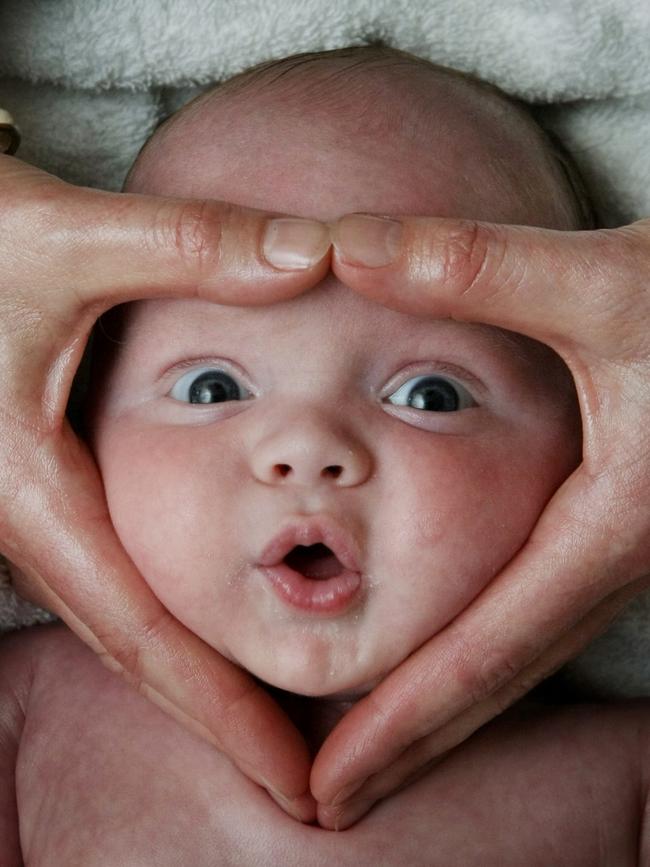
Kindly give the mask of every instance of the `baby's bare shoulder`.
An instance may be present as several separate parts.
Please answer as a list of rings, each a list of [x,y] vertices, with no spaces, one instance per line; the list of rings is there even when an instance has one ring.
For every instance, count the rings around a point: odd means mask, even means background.
[[[69,640],[64,627],[47,627],[24,630],[0,637],[0,838],[2,845],[0,860],[1,867],[17,867],[23,863],[20,849],[18,815],[16,799],[16,764],[20,742],[24,728],[30,696],[38,668],[40,656],[53,652]]]

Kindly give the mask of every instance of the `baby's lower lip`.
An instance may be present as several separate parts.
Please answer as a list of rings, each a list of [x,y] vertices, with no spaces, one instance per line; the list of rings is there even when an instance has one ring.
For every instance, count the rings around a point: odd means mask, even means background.
[[[332,615],[341,613],[351,606],[360,592],[362,582],[360,573],[344,570],[335,576],[324,579],[308,578],[283,562],[271,567],[260,567],[262,572],[269,581],[275,592],[282,601],[292,607],[315,614]]]

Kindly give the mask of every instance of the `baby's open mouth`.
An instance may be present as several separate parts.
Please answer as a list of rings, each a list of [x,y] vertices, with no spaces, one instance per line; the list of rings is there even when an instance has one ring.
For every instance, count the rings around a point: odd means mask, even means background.
[[[316,580],[325,580],[339,575],[346,569],[329,547],[321,542],[309,546],[296,545],[285,557],[283,562],[292,569],[308,578]]]
[[[332,617],[342,615],[362,598],[362,580],[356,543],[347,529],[330,517],[323,515],[290,522],[264,548],[259,557],[259,565],[263,574],[281,601],[292,609],[306,612],[311,616]]]

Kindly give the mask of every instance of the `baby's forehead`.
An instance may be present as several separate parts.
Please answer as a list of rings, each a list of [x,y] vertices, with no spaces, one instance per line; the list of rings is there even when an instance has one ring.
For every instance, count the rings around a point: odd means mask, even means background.
[[[313,64],[301,64],[233,85],[228,81],[172,117],[152,138],[140,155],[125,187],[129,191],[187,197],[214,198],[253,208],[330,221],[347,212],[446,216],[572,229],[575,218],[561,178],[537,127],[518,108],[453,74],[426,68],[423,64],[385,59],[382,64],[344,61],[332,58]]]
[[[268,305],[242,307],[218,304],[196,299],[158,299],[135,302],[119,307],[105,331],[123,352],[149,354],[178,346],[182,352],[203,348],[206,352],[237,351],[248,356],[294,355],[298,363],[302,353],[324,346],[340,346],[342,359],[359,360],[362,355],[404,359],[413,356],[442,356],[454,352],[467,355],[493,356],[503,365],[545,367],[554,353],[547,347],[525,336],[485,324],[415,316],[385,307],[361,296],[331,277],[298,297]]]
[[[530,398],[553,414],[576,406],[574,384],[567,366],[551,349],[527,337],[484,324],[417,317],[383,307],[331,279],[293,299],[264,306],[238,307],[215,304],[199,299],[161,299],[134,302],[111,310],[96,334],[93,371],[99,399],[109,383],[109,391],[125,400],[138,389],[162,388],[163,379],[171,387],[172,372],[225,363],[229,371],[238,370],[250,387],[260,389],[260,394],[317,393],[336,382],[339,395],[376,394],[395,385],[399,377],[432,374],[446,375],[479,388],[478,394],[500,395],[501,407],[528,405]]]

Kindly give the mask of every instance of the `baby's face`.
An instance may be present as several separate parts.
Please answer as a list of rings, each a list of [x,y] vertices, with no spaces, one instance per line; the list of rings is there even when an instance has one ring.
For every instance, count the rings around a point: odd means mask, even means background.
[[[294,692],[317,695],[361,694],[462,611],[523,544],[541,509],[578,460],[579,428],[570,382],[558,359],[543,347],[484,326],[418,319],[375,305],[351,292],[331,275],[315,289],[291,301],[261,308],[229,308],[198,301],[167,300],[132,304],[93,419],[93,443],[114,524],[124,546],[158,597],[180,621],[227,657],[272,684]],[[240,99],[225,98],[208,126],[197,111],[183,135],[169,135],[130,179],[135,192],[211,196],[250,206],[330,220],[345,212],[432,214],[567,226],[567,206],[538,183],[545,157],[532,136],[521,148],[506,119],[491,120],[482,94],[468,106],[445,94],[431,110],[428,82],[399,68],[395,87],[384,76],[369,95],[359,86],[344,105],[299,98],[288,75],[279,80],[279,104],[272,88],[248,89]]]
[[[365,690],[459,613],[521,546],[542,507],[574,462],[571,393],[557,360],[546,349],[487,327],[415,318],[385,309],[353,294],[331,278],[297,300],[262,308],[227,308],[199,301],[146,302],[131,306],[125,335],[109,373],[95,422],[95,447],[114,524],[125,547],[158,597],[180,621],[227,657],[274,685],[296,692],[322,695]]]

